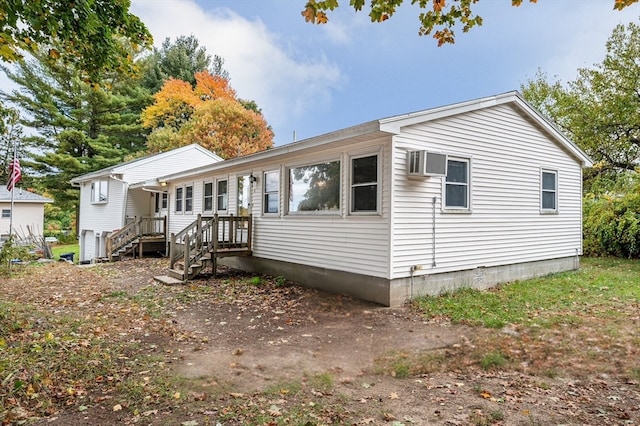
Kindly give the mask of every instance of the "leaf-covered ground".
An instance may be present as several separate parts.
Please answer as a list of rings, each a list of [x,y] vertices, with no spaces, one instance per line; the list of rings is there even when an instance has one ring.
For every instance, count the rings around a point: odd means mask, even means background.
[[[566,309],[569,320],[543,327],[511,325],[498,329],[452,323],[445,317],[424,317],[413,307],[392,309],[300,287],[280,277],[251,277],[231,271],[178,286],[165,286],[152,281],[167,268],[165,259],[141,259],[81,268],[62,262],[24,270],[0,282],[0,418],[4,424],[100,425],[106,424],[199,425],[289,424],[456,425],[640,424],[640,308],[636,299],[615,303],[615,311],[602,316],[597,305]]]

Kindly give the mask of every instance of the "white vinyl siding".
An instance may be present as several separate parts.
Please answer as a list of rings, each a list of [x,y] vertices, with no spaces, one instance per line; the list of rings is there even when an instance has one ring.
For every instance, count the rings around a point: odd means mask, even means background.
[[[416,274],[425,274],[503,265],[572,256],[581,251],[581,165],[557,144],[542,130],[535,126],[510,105],[502,105],[407,127],[396,139],[397,148],[394,153],[394,223],[392,247],[393,277],[407,276],[412,265],[424,266]],[[463,215],[447,214],[443,206],[443,178],[432,177],[416,180],[406,179],[406,151],[415,149],[436,149],[455,158],[472,158],[470,202],[473,208],[471,213]],[[562,179],[558,179],[558,215],[541,215],[541,170],[543,166],[549,170],[561,170]],[[436,266],[432,267],[434,241]],[[433,226],[435,196],[435,233]]]
[[[239,178],[243,177],[243,185],[249,184],[249,188],[243,188],[243,204],[253,216],[254,233],[252,241],[254,257],[263,258],[385,278],[389,276],[390,203],[389,180],[389,162],[384,163],[384,159],[390,159],[390,137],[381,139],[342,145],[331,148],[322,147],[305,155],[289,156],[281,160],[262,161],[255,164],[244,165],[241,169],[227,168],[218,175],[190,176],[195,188],[202,187],[197,180],[225,178],[229,183],[228,192],[235,195],[229,198],[229,212],[239,211]],[[304,164],[318,164],[339,159],[342,165],[349,164],[350,158],[371,156],[376,155],[378,159],[379,190],[378,215],[353,216],[349,214],[350,175],[349,167],[340,167],[340,210],[335,214],[311,214],[285,215],[264,213],[264,198],[265,173],[275,172],[278,177],[281,171]],[[171,215],[170,232],[178,232],[194,220],[200,206],[194,206],[193,215]],[[277,186],[279,212],[282,207],[285,181],[279,178]],[[257,176],[257,181],[250,184],[248,176]],[[175,185],[186,184],[186,177],[183,182],[175,181]]]

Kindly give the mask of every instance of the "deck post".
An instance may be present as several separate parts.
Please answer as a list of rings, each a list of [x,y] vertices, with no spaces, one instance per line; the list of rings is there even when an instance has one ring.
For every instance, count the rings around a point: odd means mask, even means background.
[[[235,233],[237,228],[235,218],[232,213],[229,217],[229,241],[230,247],[234,247],[235,241],[236,243],[236,237]]]
[[[190,240],[188,232],[184,237],[184,270],[183,275],[186,281],[187,278],[188,280],[189,275],[190,261]]]
[[[247,233],[247,247],[249,251],[252,251],[252,214],[247,217],[248,226]]]
[[[217,256],[219,236],[219,216],[216,212],[213,219],[213,236],[212,234],[213,245],[211,254],[212,268],[213,277],[215,278],[217,270]]]
[[[170,269],[173,269],[175,264],[175,260],[174,258],[175,254],[175,250],[176,240],[175,233],[170,233],[169,249]]]

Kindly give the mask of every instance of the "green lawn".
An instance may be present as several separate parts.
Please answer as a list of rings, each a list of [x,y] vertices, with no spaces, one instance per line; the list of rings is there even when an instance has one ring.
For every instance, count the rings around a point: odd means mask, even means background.
[[[508,324],[548,327],[558,323],[570,324],[584,313],[595,314],[599,317],[605,317],[616,314],[616,304],[640,301],[640,261],[615,258],[582,258],[580,270],[556,274],[536,279],[511,283],[486,291],[467,289],[434,297],[420,297],[415,299],[414,305],[428,317],[448,317],[454,322],[496,328],[501,328]]]
[[[54,260],[59,260],[61,254],[70,253],[74,252],[74,263],[78,263],[79,257],[79,243],[73,244],[57,244],[51,246],[52,251]]]

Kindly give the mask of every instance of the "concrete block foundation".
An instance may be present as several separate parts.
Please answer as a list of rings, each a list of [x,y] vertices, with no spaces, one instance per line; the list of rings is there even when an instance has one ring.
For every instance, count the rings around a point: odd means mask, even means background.
[[[241,257],[220,259],[219,263],[234,268],[250,272],[284,277],[308,287],[339,294],[343,294],[387,306],[399,306],[414,297],[425,295],[436,295],[464,288],[487,289],[501,283],[528,279],[564,271],[579,269],[579,258],[575,256],[569,257],[490,267],[482,267],[460,271],[437,273],[429,273],[393,279],[388,279],[286,262],[255,257]]]

